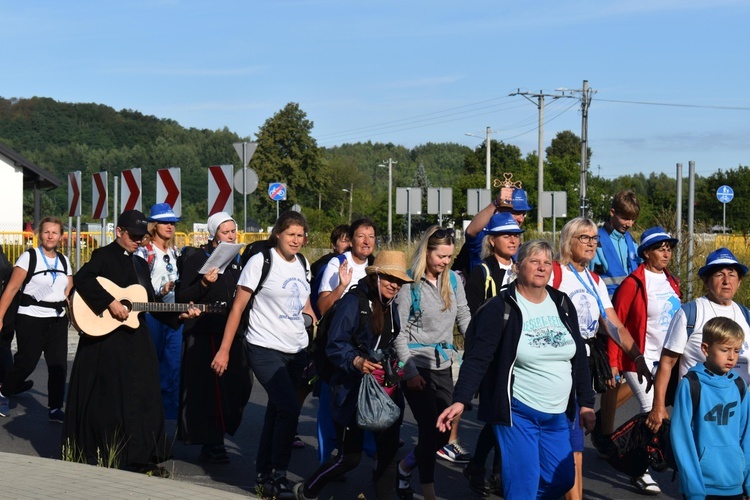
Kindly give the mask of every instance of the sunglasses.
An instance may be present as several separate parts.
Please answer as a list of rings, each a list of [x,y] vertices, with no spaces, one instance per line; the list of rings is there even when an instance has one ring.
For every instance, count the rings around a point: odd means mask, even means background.
[[[430,237],[430,239],[442,240],[448,238],[455,238],[455,231],[451,228],[440,228],[433,233]]]
[[[174,226],[177,223],[170,221],[168,222],[157,222],[157,224],[168,225]]]
[[[163,259],[166,264],[166,269],[168,273],[172,273],[174,270],[174,268],[171,262],[170,256],[168,255],[164,255]]]
[[[139,242],[143,240],[145,236],[145,234],[143,235],[133,235],[130,231],[126,230],[125,229],[125,233],[127,233],[130,239],[134,242]]]

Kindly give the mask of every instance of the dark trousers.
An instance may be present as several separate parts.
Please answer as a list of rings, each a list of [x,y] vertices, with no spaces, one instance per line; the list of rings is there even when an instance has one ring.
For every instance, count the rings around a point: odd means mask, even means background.
[[[2,388],[2,393],[6,396],[14,395],[17,385],[32,374],[43,352],[48,369],[48,405],[51,409],[62,408],[64,400],[64,394],[67,371],[67,331],[68,317],[40,318],[18,314],[16,320],[16,329],[17,351],[14,358],[14,365],[6,375]]]
[[[471,464],[476,468],[484,468],[487,458],[492,450],[495,449],[492,471],[494,473],[500,473],[500,467],[501,463],[499,446],[495,437],[494,429],[491,424],[486,423],[479,434],[476,444],[474,454],[471,460]]]
[[[308,362],[307,352],[303,350],[295,354],[290,354],[254,345],[248,343],[248,358],[254,374],[269,396],[256,459],[256,472],[260,474],[269,474],[274,471],[286,471],[291,457],[292,440],[296,432],[300,410],[297,394],[297,388],[301,379],[302,373]]]
[[[452,403],[453,388],[452,369],[433,370],[418,368],[419,375],[423,377],[426,383],[424,389],[420,391],[411,391],[405,388],[404,393],[418,426],[418,443],[414,451],[417,462],[420,483],[425,484],[434,483],[434,471],[436,460],[436,451],[443,447],[448,441],[451,432],[439,432],[436,427],[437,419],[441,412]]]
[[[364,445],[365,431],[353,424],[347,427],[335,423],[336,431],[342,446],[337,455],[324,462],[318,469],[305,483],[306,491],[317,496],[324,486],[334,479],[357,467],[360,461]],[[400,419],[387,430],[373,433],[376,445],[377,465],[373,477],[376,488],[376,498],[391,500],[394,494],[396,479],[396,464],[395,459],[399,443],[399,433],[402,419]]]

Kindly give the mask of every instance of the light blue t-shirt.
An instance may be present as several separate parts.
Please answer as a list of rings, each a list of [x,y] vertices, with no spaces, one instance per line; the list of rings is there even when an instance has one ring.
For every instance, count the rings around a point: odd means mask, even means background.
[[[573,339],[559,316],[557,308],[549,294],[541,304],[532,303],[517,293],[517,300],[522,312],[523,322],[522,332],[519,342],[514,370],[513,395],[520,401],[538,411],[553,414],[563,413],[566,409],[572,384],[572,372],[570,360],[575,356],[576,347]]]

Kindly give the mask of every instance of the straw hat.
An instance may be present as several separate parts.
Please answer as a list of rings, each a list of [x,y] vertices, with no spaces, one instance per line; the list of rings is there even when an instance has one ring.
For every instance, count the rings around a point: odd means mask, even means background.
[[[405,283],[412,283],[413,279],[407,275],[406,258],[404,252],[398,251],[391,251],[385,250],[379,252],[376,256],[373,265],[367,266],[365,271],[367,275],[376,274],[383,275],[397,279]]]

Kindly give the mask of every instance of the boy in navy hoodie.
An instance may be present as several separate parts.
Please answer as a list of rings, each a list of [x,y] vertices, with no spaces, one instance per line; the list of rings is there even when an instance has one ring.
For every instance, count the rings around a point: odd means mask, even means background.
[[[750,493],[750,434],[749,430],[750,398],[744,397],[748,387],[733,369],[737,362],[744,343],[744,332],[734,320],[717,316],[706,323],[703,330],[702,352],[706,357],[706,362],[692,367],[678,385],[670,432],[671,439],[679,472],[681,493],[688,499],[742,499]]]

